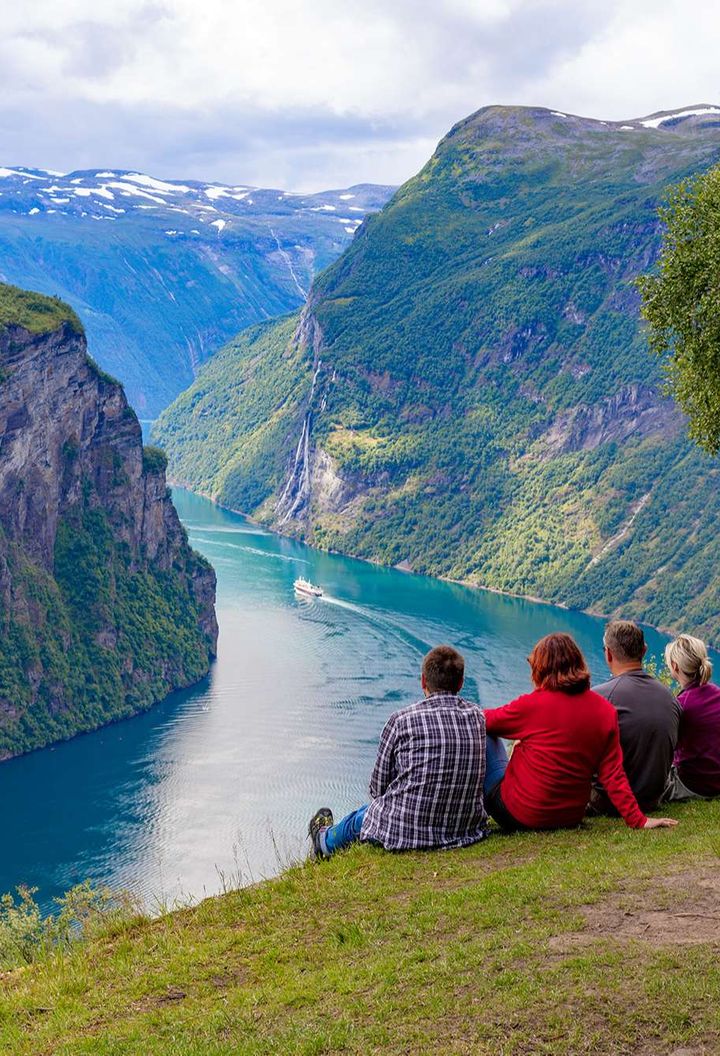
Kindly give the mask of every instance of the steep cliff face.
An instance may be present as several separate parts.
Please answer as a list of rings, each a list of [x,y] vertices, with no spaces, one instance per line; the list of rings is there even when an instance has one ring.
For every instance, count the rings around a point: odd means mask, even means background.
[[[165,456],[155,449],[143,449],[140,426],[119,384],[100,371],[87,356],[84,336],[75,317],[46,319],[51,302],[0,286],[0,728],[0,759],[145,708],[173,689],[193,682],[206,673],[218,639],[214,608],[215,579],[212,569],[190,548],[165,484]],[[11,310],[2,311],[2,298],[13,300]]]
[[[704,107],[625,122],[602,122],[536,108],[487,107],[454,126],[421,172],[401,188],[381,212],[365,220],[347,251],[317,278],[303,313],[278,328],[240,336],[160,419],[157,435],[169,453],[171,475],[277,527],[321,545],[422,572],[679,626],[691,610],[694,629],[720,640],[720,585],[707,532],[691,528],[719,505],[713,465],[686,442],[682,418],[662,394],[662,376],[642,334],[634,278],[651,267],[661,242],[657,207],[669,184],[720,161],[720,109]],[[206,453],[223,438],[221,457],[212,461]],[[260,384],[264,415],[256,417]]]
[[[613,396],[605,397],[593,405],[582,404],[567,411],[560,412],[542,438],[542,443],[549,458],[566,453],[593,450],[604,444],[655,436],[675,437],[682,432],[683,424],[682,416],[672,401],[662,398],[656,390],[639,384],[623,385]]]

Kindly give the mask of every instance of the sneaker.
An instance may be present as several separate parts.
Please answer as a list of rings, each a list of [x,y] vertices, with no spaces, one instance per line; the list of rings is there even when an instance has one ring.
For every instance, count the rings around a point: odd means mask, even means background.
[[[314,854],[315,858],[320,859],[328,857],[323,850],[320,837],[322,832],[334,824],[334,818],[331,809],[326,807],[320,809],[314,814],[309,823],[308,830],[308,834],[312,842]]]

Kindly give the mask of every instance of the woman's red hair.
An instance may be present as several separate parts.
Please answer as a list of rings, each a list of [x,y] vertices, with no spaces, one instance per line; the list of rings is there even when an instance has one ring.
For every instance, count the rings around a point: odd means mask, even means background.
[[[532,681],[537,688],[560,691],[571,694],[577,694],[589,689],[591,676],[582,652],[572,637],[565,633],[556,633],[545,636],[537,643],[528,659],[531,666]]]

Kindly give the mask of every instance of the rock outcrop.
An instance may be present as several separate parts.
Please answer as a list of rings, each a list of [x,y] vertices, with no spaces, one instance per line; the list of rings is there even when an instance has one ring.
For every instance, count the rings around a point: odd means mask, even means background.
[[[165,457],[158,449],[143,448],[140,425],[119,384],[99,370],[87,355],[84,334],[72,314],[48,331],[31,313],[20,324],[0,315],[0,671],[0,759],[146,708],[175,688],[188,685],[205,674],[216,649],[215,576],[210,566],[190,549],[165,481]]]
[[[656,391],[638,384],[629,384],[621,387],[615,395],[603,399],[592,405],[580,405],[558,415],[543,438],[543,445],[547,458],[568,452],[589,451],[611,441],[622,442],[631,437],[636,439],[657,435],[666,437],[680,433],[684,423],[682,415],[672,401],[660,397]]]

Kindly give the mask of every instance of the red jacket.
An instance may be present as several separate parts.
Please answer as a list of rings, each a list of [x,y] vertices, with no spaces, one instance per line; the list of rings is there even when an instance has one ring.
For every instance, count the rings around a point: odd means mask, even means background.
[[[641,828],[646,820],[631,790],[624,770],[616,709],[605,698],[590,690],[574,695],[558,691],[536,689],[504,706],[485,712],[487,733],[519,741],[512,753],[501,787],[502,800],[510,814],[525,826],[533,828],[575,827],[583,818],[590,795],[593,776],[597,774],[614,806],[630,827]]]

